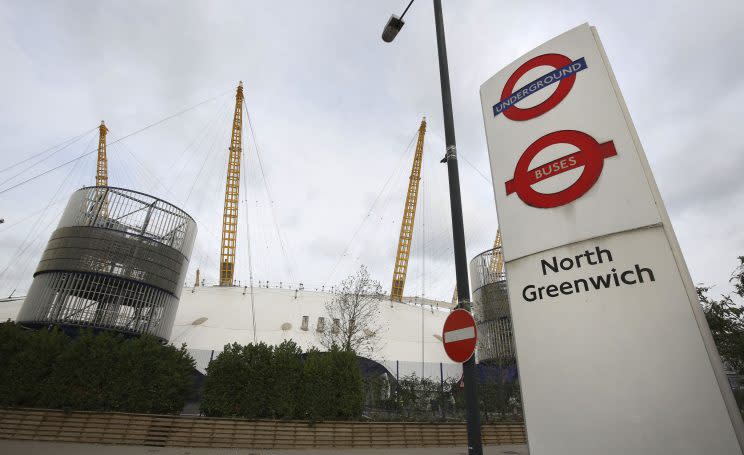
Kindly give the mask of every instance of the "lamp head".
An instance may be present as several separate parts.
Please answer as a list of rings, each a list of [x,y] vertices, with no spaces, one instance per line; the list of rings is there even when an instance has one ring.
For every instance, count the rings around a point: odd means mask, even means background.
[[[404,21],[397,16],[391,15],[382,33],[382,37],[383,41],[388,42],[392,42],[404,25]]]

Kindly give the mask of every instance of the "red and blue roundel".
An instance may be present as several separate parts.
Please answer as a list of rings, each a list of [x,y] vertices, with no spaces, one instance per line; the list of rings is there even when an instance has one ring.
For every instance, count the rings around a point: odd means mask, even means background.
[[[567,56],[559,54],[543,54],[527,61],[516,70],[507,81],[501,95],[501,100],[493,108],[494,117],[502,113],[507,118],[514,121],[523,121],[535,118],[547,112],[560,103],[569,93],[575,81],[577,73],[587,68],[586,61],[583,57],[573,61]],[[544,101],[535,106],[527,108],[518,108],[516,103],[544,88],[557,82],[558,86],[554,93]],[[554,70],[516,90],[515,85],[524,74],[533,69],[542,66],[552,66]]]

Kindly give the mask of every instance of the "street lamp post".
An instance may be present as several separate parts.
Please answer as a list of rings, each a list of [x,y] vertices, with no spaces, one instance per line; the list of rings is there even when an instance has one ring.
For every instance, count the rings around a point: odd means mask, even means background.
[[[435,18],[438,54],[446,146],[446,153],[442,163],[447,163],[455,261],[458,307],[470,311],[470,294],[467,270],[467,263],[461,198],[451,97],[445,38],[441,4],[441,0],[433,0]],[[481,431],[474,355],[463,364],[463,378],[465,390],[468,443],[468,455],[482,455]],[[401,16],[392,15],[385,27],[381,38],[386,42],[391,42],[404,25],[403,17],[413,2],[411,0]]]

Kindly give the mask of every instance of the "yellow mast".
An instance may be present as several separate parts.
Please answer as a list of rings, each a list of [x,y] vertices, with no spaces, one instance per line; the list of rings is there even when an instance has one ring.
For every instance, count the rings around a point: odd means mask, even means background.
[[[102,119],[99,129],[99,140],[97,162],[96,182],[96,186],[108,186],[107,163],[106,136],[108,131],[103,120]]]
[[[493,248],[494,249],[494,253],[491,259],[489,266],[490,271],[496,274],[500,274],[504,272],[504,267],[503,254],[501,248],[502,245],[500,229],[498,229],[496,237]]]
[[[103,120],[102,119],[99,129],[99,138],[96,175],[96,186],[108,186],[107,160],[106,137],[108,130]],[[100,201],[101,206],[98,212],[98,216],[102,218],[107,218],[107,201],[106,190],[97,190],[97,197]]]
[[[234,273],[238,217],[240,166],[240,161],[242,153],[242,121],[243,87],[241,81],[237,89],[230,148],[226,184],[223,218],[222,240],[220,254],[220,265],[219,282],[220,286],[232,286],[234,279]]]
[[[396,255],[395,267],[393,273],[391,292],[391,300],[398,301],[402,301],[411,249],[411,246],[418,195],[423,151],[424,139],[426,128],[426,119],[423,118],[419,128],[417,144],[410,176],[400,233],[399,242]]]

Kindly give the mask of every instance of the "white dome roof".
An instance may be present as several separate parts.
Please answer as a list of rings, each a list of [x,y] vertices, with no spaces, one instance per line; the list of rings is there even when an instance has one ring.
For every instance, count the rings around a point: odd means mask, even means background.
[[[256,333],[254,339],[250,289],[235,287],[214,287],[184,288],[169,342],[176,345],[186,343],[189,349],[221,351],[225,344],[235,342],[246,344],[255,341],[271,344],[278,344],[285,340],[293,340],[305,350],[319,346],[317,328],[319,317],[326,317],[325,305],[335,294],[315,291],[269,288],[253,288]],[[441,330],[448,311],[431,306],[428,300],[424,306],[380,300],[379,324],[383,327],[380,337],[379,350],[372,356],[379,361],[401,361],[422,362],[422,339],[424,361],[428,363],[451,362],[447,357],[441,343]],[[308,322],[307,327],[303,329],[303,319],[306,315]],[[325,321],[326,327],[330,327],[331,321]],[[422,315],[424,332],[422,337]]]
[[[392,372],[399,370],[401,376],[414,372],[421,376],[423,367],[425,376],[439,377],[441,362],[446,377],[459,377],[461,369],[446,356],[441,341],[441,331],[451,304],[426,299],[423,306],[416,304],[417,298],[405,298],[406,303],[380,300],[379,323],[382,327],[378,351],[370,357],[384,365]],[[212,287],[183,288],[175,321],[169,342],[178,347],[184,342],[203,373],[211,358],[221,352],[226,344],[233,343],[247,344],[254,341],[253,320],[250,289],[238,287]],[[333,298],[334,294],[326,292],[272,288],[253,288],[256,333],[255,341],[274,345],[290,339],[294,341],[305,351],[312,347],[320,348],[317,326],[319,317],[326,317],[325,304]],[[24,299],[0,300],[0,320],[15,320]],[[303,316],[308,318],[307,330],[302,329]],[[326,321],[326,327],[330,327],[332,322]]]

